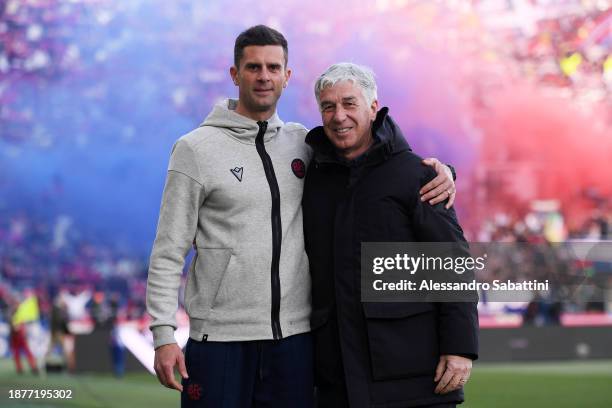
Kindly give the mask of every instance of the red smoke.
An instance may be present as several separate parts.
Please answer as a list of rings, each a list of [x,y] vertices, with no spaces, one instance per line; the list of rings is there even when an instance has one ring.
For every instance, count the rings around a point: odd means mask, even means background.
[[[479,116],[483,131],[482,148],[482,164],[488,172],[506,173],[501,178],[505,184],[498,189],[492,188],[488,198],[492,203],[506,207],[510,204],[517,205],[519,210],[526,207],[529,201],[535,199],[558,199],[570,228],[578,226],[588,215],[588,211],[612,195],[612,173],[610,166],[612,159],[612,131],[610,111],[603,108],[582,112],[571,100],[544,96],[542,91],[527,86],[502,91],[491,99],[486,111]]]

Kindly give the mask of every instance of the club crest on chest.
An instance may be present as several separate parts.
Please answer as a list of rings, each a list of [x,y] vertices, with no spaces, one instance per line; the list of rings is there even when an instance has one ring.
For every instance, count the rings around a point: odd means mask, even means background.
[[[304,161],[298,158],[297,158],[293,160],[291,164],[291,168],[295,176],[301,179],[305,177],[306,171],[306,169]]]
[[[243,167],[235,167],[232,169],[230,169],[230,171],[236,178],[239,182],[241,182],[243,177]]]

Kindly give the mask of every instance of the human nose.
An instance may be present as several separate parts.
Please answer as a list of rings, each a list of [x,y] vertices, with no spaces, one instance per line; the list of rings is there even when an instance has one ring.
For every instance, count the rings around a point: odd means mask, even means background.
[[[343,122],[346,117],[346,113],[344,109],[342,107],[338,107],[334,112],[333,118],[334,122],[340,123]]]
[[[259,71],[259,75],[257,79],[260,81],[261,81],[265,82],[270,80],[270,74],[267,68],[264,67],[264,68]]]

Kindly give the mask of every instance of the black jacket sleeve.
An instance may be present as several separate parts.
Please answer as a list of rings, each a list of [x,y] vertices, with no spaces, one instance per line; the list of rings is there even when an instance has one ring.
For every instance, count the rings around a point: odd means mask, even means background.
[[[478,323],[477,302],[438,302],[440,355],[449,354],[466,356],[473,359],[478,358]],[[418,241],[423,242],[461,242],[467,244],[453,208],[445,209],[445,201],[432,206],[426,202],[421,202],[420,197],[416,196],[412,217]],[[422,185],[433,177],[432,172],[427,172]]]

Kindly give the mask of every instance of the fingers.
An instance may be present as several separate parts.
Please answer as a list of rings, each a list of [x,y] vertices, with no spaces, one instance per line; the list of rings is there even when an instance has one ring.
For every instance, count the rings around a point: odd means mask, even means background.
[[[174,365],[172,364],[168,364],[164,366],[163,365],[164,378],[165,376],[166,384],[165,382],[166,387],[178,390],[178,391],[182,392],[183,388],[181,384],[177,382],[175,377],[174,376]]]
[[[442,376],[445,370],[446,366],[446,361],[444,357],[441,357],[438,364],[436,368],[434,382],[438,382]]]
[[[446,394],[460,388],[460,382],[462,378],[460,374],[455,374],[448,383],[445,387],[440,390],[440,394]]]
[[[458,389],[465,385],[470,376],[472,361],[466,358],[457,356],[446,356],[446,368],[442,377],[435,388],[434,392],[440,394],[445,394]],[[441,362],[445,356],[441,356]]]
[[[435,188],[432,189],[425,194],[421,196],[421,201],[425,201],[429,200],[429,204],[434,205],[447,199],[451,196],[454,191],[452,183],[444,176],[439,175],[431,181],[428,185],[433,182],[438,181]]]
[[[452,172],[448,165],[443,165],[444,170],[447,176],[448,180],[452,185],[452,187],[447,190],[450,194],[449,198],[448,196],[448,201],[445,207],[446,209],[450,209],[453,205],[455,200],[456,194],[455,182],[454,181]]]
[[[441,390],[440,394],[445,394],[461,388],[462,387],[466,384],[469,378],[469,374],[464,373],[459,373],[453,376],[452,380],[449,383],[445,388]]]
[[[419,194],[421,194],[421,201],[425,201],[436,196],[431,193],[432,190],[444,183],[445,177],[441,175],[437,175],[437,176],[426,184],[419,190]]]
[[[424,186],[421,189],[419,193],[422,195],[427,192],[438,186],[442,182],[444,178],[441,174],[440,167],[441,163],[437,159],[433,158],[427,158],[422,161],[422,163],[431,167],[436,171],[437,177],[432,180]],[[421,200],[425,201],[426,199]]]
[[[449,200],[445,208],[449,208],[453,205],[455,197],[455,186],[452,178],[452,174],[446,165],[444,165],[438,160],[434,158],[428,158],[423,160],[423,163],[433,168],[436,172],[437,176],[421,188],[419,192],[421,195],[421,201],[429,201],[429,204],[434,205],[445,200]]]
[[[181,376],[183,379],[187,379],[188,375],[185,363],[185,359],[183,353],[181,352],[178,356],[178,364],[179,372]]]
[[[162,385],[166,387],[171,388],[170,383],[170,379],[168,375],[168,371],[162,363],[158,362],[156,362],[154,367],[158,380]],[[172,369],[170,369],[170,376],[172,376]]]
[[[161,350],[156,350],[155,352],[154,369],[158,380],[162,385],[167,386],[167,382],[166,380],[164,371],[162,367],[161,356]]]
[[[161,384],[169,388],[178,390],[182,392],[183,388],[181,384],[175,380],[174,369],[175,365],[178,365],[179,371],[183,378],[187,378],[187,374],[183,354],[176,344],[162,346],[155,351],[155,359],[154,368],[158,379]]]
[[[454,374],[453,373],[449,368],[448,365],[442,377],[438,383],[434,391],[437,394],[441,394],[443,389],[447,389],[446,388],[449,384],[453,378]]]
[[[471,373],[470,375],[470,370],[468,370],[467,374],[463,374],[465,375],[460,379],[459,383],[459,387],[463,387],[469,380]]]
[[[451,192],[450,196],[446,205],[445,206],[446,209],[450,209],[453,205],[455,200],[456,194],[456,192],[454,191],[452,192]]]
[[[165,380],[165,378],[163,378],[163,373],[158,367],[156,363],[154,366],[155,374],[156,372],[156,377],[160,383],[160,384],[165,386],[166,385]]]

